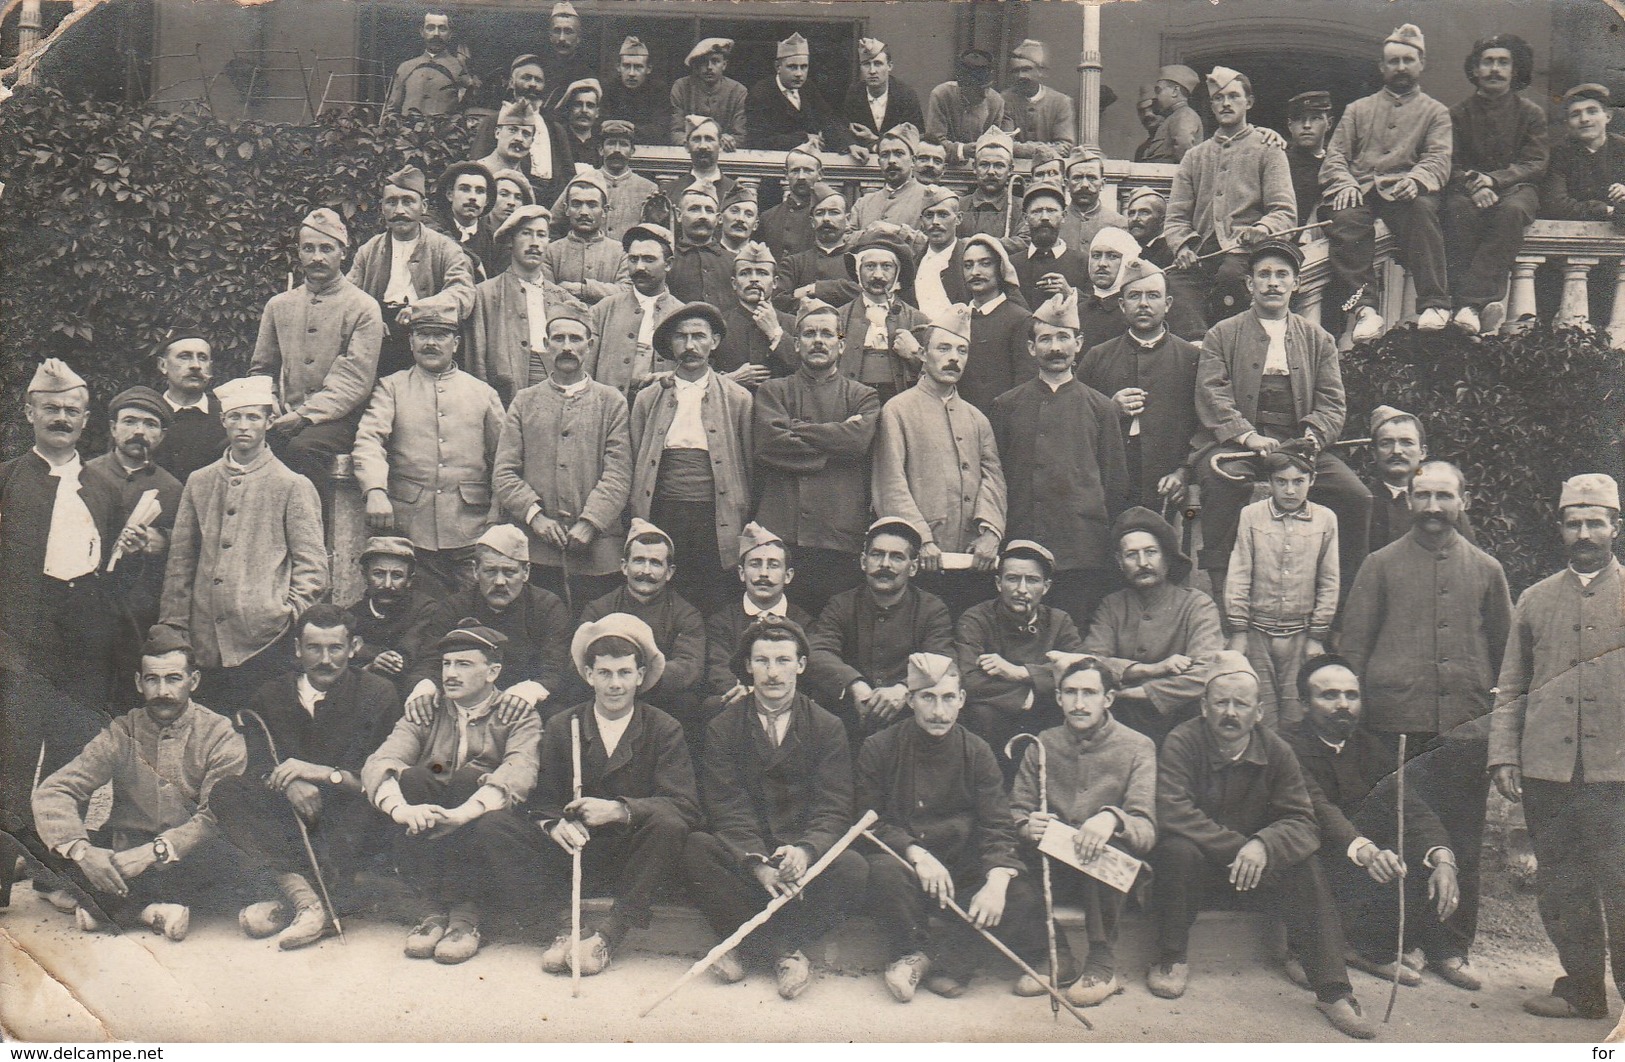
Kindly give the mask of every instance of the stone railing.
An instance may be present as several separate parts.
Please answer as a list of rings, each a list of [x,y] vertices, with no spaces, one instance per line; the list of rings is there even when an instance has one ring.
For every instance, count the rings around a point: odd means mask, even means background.
[[[1612,311],[1605,330],[1614,349],[1625,349],[1625,232],[1604,222],[1537,221],[1528,231],[1514,268],[1510,289],[1507,322],[1508,330],[1523,327],[1525,321],[1538,315],[1535,274],[1540,265],[1548,263],[1562,270],[1561,296],[1553,318],[1554,324],[1599,328],[1601,323],[1589,319],[1594,285],[1612,289]]]

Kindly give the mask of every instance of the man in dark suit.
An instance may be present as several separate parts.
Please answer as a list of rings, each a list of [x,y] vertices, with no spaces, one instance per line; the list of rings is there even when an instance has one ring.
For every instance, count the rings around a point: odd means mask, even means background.
[[[1066,194],[1057,183],[1034,183],[1022,196],[1022,206],[1031,242],[1023,252],[1013,258],[1023,297],[1029,307],[1037,307],[1052,296],[1063,295],[1069,290],[1089,287],[1087,248],[1071,247],[1060,238],[1060,223],[1066,208]]]
[[[860,163],[865,162],[884,131],[908,122],[918,129],[924,129],[923,111],[918,95],[911,87],[892,76],[893,66],[885,41],[865,37],[858,40],[858,80],[851,84],[841,105],[839,118],[847,123],[847,129],[854,141],[852,155]]]
[[[219,459],[226,447],[226,438],[218,401],[208,389],[213,376],[211,344],[194,330],[174,328],[167,335],[156,356],[158,369],[163,379],[162,393],[170,412],[170,422],[153,454],[153,461],[183,484],[191,473]]]
[[[797,146],[812,136],[818,136],[825,151],[844,153],[852,138],[832,107],[810,80],[810,45],[800,33],[778,42],[774,76],[756,83],[747,94],[746,112],[749,116],[749,148],[784,151]]]

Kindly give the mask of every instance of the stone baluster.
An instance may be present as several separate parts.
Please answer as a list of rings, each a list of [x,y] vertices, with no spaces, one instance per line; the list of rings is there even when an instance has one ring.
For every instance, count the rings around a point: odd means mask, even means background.
[[[1533,324],[1537,313],[1535,281],[1535,274],[1539,266],[1546,260],[1544,255],[1518,254],[1513,268],[1508,301],[1508,308],[1503,330],[1507,334],[1528,330]]]
[[[1616,277],[1611,316],[1608,328],[1608,334],[1612,349],[1625,350],[1625,256],[1616,263]]]
[[[1589,292],[1588,279],[1591,269],[1599,263],[1599,256],[1569,255],[1563,266],[1564,275],[1561,300],[1558,311],[1553,323],[1556,327],[1577,326],[1587,326],[1589,322]]]

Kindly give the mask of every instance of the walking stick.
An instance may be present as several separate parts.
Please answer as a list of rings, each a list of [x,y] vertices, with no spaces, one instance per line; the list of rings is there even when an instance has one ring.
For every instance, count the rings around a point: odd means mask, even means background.
[[[763,910],[745,922],[728,937],[713,947],[706,955],[696,962],[672,985],[640,1012],[640,1017],[647,1017],[650,1012],[740,943],[752,932],[768,921],[782,907],[801,896],[806,887],[861,835],[868,835],[868,830],[878,819],[878,814],[870,809],[816,862],[789,891],[773,898]]]
[[[332,901],[305,823],[296,810],[290,807],[304,850],[337,935],[341,943],[347,943],[337,910]],[[266,739],[272,760],[278,763],[282,761],[269,728],[258,712],[245,708],[237,713],[237,725],[243,728],[245,719],[251,719],[258,727]]]
[[[1397,951],[1393,979],[1383,1023],[1389,1023],[1395,1004],[1403,966],[1406,913],[1406,879],[1402,874],[1398,879],[1398,918]],[[1396,846],[1403,861],[1405,830],[1405,772],[1407,741],[1408,735],[1403,732],[1399,734],[1397,779],[1397,837]]]
[[[1057,933],[1054,917],[1054,909],[1050,860],[1046,854],[1040,852],[1041,871],[1050,969],[1051,1005],[1053,1019],[1058,1021],[1059,1010],[1058,995],[1058,956]],[[1012,748],[1023,739],[1031,741],[1036,749],[1038,762],[1040,811],[1047,816],[1049,812],[1047,800],[1047,764],[1046,751],[1040,739],[1035,735],[1028,733],[1014,735],[1007,743],[1004,750],[1006,758],[1012,758]]]
[[[560,548],[561,567],[563,587],[563,597],[569,613],[574,618],[573,594],[571,583],[571,575],[568,551],[569,547],[568,531],[566,531],[566,538],[565,545]],[[561,514],[560,519],[561,526],[570,519],[569,514]],[[579,790],[579,767],[577,773],[577,786]],[[575,797],[581,796],[578,790]]]
[[[1321,221],[1270,234],[1267,238],[1273,240],[1320,228],[1329,225],[1331,221]],[[1203,261],[1231,253],[1239,249],[1234,245],[1228,248],[1222,247],[1215,251],[1199,256],[1196,261]]]
[[[571,993],[573,998],[579,997],[581,953],[582,873],[582,849],[578,846],[572,854],[571,945]],[[582,774],[581,731],[579,715],[572,715],[570,720],[573,788],[573,799],[579,801],[582,797]]]
[[[1052,986],[1044,981],[1035,970],[989,931],[977,925],[968,913],[952,898],[944,897],[943,904],[1023,971],[1044,987],[1058,1005],[1063,1007],[1087,1029],[1093,1030],[1093,1025],[1077,1008]],[[862,833],[886,854],[913,871],[913,866],[903,857],[867,829]]]

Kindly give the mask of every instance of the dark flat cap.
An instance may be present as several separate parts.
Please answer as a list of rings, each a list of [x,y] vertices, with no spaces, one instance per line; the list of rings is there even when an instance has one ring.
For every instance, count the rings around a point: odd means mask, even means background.
[[[170,409],[156,389],[142,385],[137,385],[117,394],[108,404],[108,414],[110,419],[116,419],[120,411],[126,408],[135,408],[154,415],[166,429],[171,419]]]
[[[1290,119],[1313,113],[1330,113],[1332,105],[1329,91],[1307,91],[1294,96],[1288,101],[1287,114]]]

